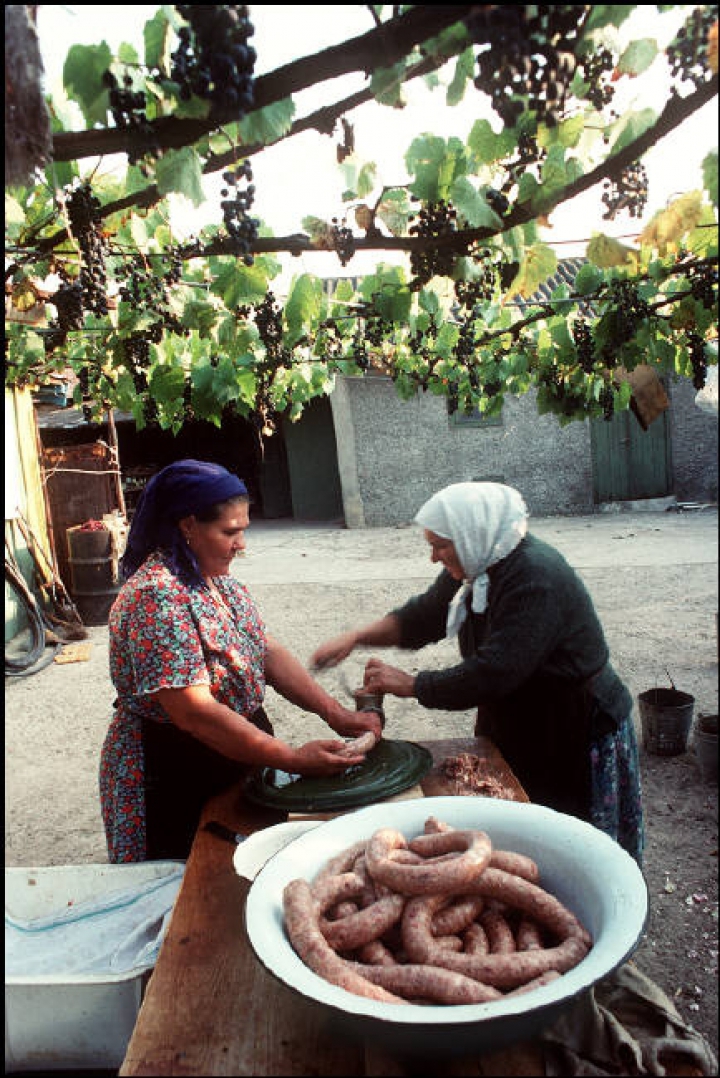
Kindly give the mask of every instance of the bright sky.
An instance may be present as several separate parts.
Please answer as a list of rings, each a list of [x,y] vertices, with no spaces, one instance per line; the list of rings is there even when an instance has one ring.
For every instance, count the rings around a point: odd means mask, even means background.
[[[256,155],[252,160],[256,190],[255,213],[279,235],[301,231],[301,218],[307,214],[327,220],[344,214],[342,177],[336,166],[336,138],[308,131]],[[418,79],[407,87],[408,107],[399,110],[368,104],[350,114],[358,158],[377,161],[380,182],[393,185],[408,180],[402,156],[416,134],[431,131],[446,138],[453,134],[465,139],[477,117],[485,116],[494,122],[480,95],[469,90],[460,106],[444,107],[442,91],[431,94]],[[250,5],[255,32],[252,42],[257,52],[256,75],[371,29],[373,23],[365,5]],[[142,32],[145,21],[155,13],[157,6],[40,5],[38,23],[48,90],[60,80],[66,52],[73,43],[96,44],[105,39],[113,49],[122,39],[133,43],[142,55]],[[663,207],[673,195],[701,185],[700,161],[711,146],[717,145],[718,109],[717,98],[653,149],[644,160],[649,176],[649,198],[644,220]],[[636,219],[621,214],[614,222],[602,221],[601,188],[596,188],[555,211],[542,238],[557,244],[559,256],[581,253],[583,246],[569,241],[587,241],[595,230],[618,237],[635,235],[641,226]],[[361,274],[370,271],[377,255],[357,254],[343,271],[334,255],[312,254],[289,260],[291,274],[307,271],[322,275]],[[323,84],[296,97],[297,117],[362,88],[365,79],[360,74]],[[654,6],[640,7],[636,13],[640,35],[655,38],[662,49],[685,14],[659,16]],[[187,232],[196,231],[204,224],[221,222],[218,177],[207,182],[208,202],[186,217]],[[623,79],[615,107],[620,112],[631,107],[658,106],[658,83],[644,100],[633,103],[636,90],[633,80]],[[382,261],[393,262],[393,254],[383,253]]]

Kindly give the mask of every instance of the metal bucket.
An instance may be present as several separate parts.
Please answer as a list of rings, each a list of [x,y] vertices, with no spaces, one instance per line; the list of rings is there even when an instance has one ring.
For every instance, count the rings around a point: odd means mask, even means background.
[[[71,593],[84,624],[92,626],[106,624],[110,609],[119,591],[119,579],[118,560],[114,550],[112,533],[108,529],[86,530],[81,525],[66,530],[72,583]]]
[[[638,699],[642,727],[644,748],[650,753],[657,755],[672,756],[686,752],[689,732],[692,723],[694,700],[692,695],[671,688],[653,688],[639,694]]]

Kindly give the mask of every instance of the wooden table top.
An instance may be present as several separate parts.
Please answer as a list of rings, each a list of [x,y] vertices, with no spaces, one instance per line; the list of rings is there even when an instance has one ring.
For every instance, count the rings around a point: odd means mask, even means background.
[[[266,972],[254,955],[244,929],[243,909],[250,884],[233,869],[233,846],[202,829],[205,820],[218,820],[234,831],[247,834],[285,820],[285,813],[260,807],[244,799],[240,785],[208,801],[188,861],[169,927],[148,985],[120,1075],[380,1076],[426,1073],[373,1047],[333,1038],[320,1009],[296,995]],[[434,766],[421,784],[425,796],[457,794],[457,786],[442,775],[443,760],[466,751],[487,758],[488,774],[505,785],[512,800],[528,801],[527,796],[494,744],[484,737],[421,742],[433,755]],[[545,1075],[539,1045],[529,1044],[464,1060],[449,1060],[433,1073],[445,1075]]]

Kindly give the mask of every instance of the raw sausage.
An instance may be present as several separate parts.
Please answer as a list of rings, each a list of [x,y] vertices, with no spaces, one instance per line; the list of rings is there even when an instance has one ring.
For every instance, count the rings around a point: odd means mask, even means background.
[[[470,883],[483,872],[490,860],[491,846],[489,838],[484,832],[456,830],[419,836],[409,844],[400,832],[388,828],[377,831],[369,840],[366,851],[366,863],[371,876],[397,891],[410,895],[444,893],[462,893],[471,890]],[[427,859],[417,864],[400,864],[391,855],[397,849],[403,850],[409,848]],[[443,859],[441,865],[432,861],[436,856],[456,852],[457,856]]]
[[[327,943],[318,927],[318,908],[307,881],[299,878],[288,882],[283,891],[283,904],[286,928],[291,945],[303,962],[318,975],[338,986],[356,994],[369,998],[394,1003],[406,1002],[401,997],[373,984],[350,967],[347,962],[338,956]]]

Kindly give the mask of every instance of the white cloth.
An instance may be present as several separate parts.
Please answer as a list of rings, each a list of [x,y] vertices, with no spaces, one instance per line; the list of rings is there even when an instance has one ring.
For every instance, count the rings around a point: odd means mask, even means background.
[[[131,890],[116,891],[54,910],[47,915],[21,921],[5,910],[6,975],[20,977],[45,974],[116,974],[151,968],[155,963],[184,873],[185,863],[180,863],[165,876],[144,882]]]
[[[527,532],[528,510],[520,493],[512,487],[493,482],[460,482],[446,487],[431,497],[421,508],[414,521],[435,534],[452,542],[465,575],[463,584],[454,597],[449,609],[446,632],[447,637],[456,636],[466,616],[466,597],[472,591],[472,610],[481,614],[487,607],[488,569],[513,551]]]

